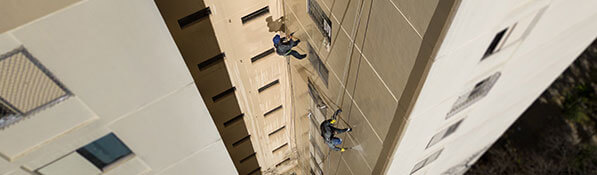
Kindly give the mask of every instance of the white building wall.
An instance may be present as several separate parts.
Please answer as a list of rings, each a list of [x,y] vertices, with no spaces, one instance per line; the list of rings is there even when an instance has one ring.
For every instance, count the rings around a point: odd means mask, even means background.
[[[235,169],[201,97],[194,84],[189,72],[156,7],[152,0],[85,0],[77,3],[4,33],[0,34],[0,53],[6,53],[22,45],[59,79],[74,95],[61,103],[37,113],[5,129],[0,131],[0,174],[26,174],[46,166],[81,147],[111,132],[115,133],[136,155],[104,174],[236,174]],[[63,172],[54,172],[61,174],[77,174],[77,166]]]
[[[597,1],[584,0],[571,2],[562,0],[528,1],[491,1],[463,0],[449,29],[445,39],[435,60],[407,125],[406,129],[395,153],[388,174],[409,174],[416,163],[438,150],[443,149],[442,153],[437,160],[416,172],[415,174],[440,174],[471,157],[497,140],[501,135],[551,83],[597,36],[597,12],[589,8],[597,6]],[[476,83],[499,70],[502,74],[486,97],[448,119],[444,118],[460,95],[471,89]],[[501,50],[481,61],[484,53],[495,34],[518,21],[513,33]],[[456,122],[463,117],[463,122],[455,133],[429,148],[425,149],[426,145],[434,134]],[[520,31],[522,24],[528,24],[528,35]],[[537,21],[529,20],[532,16],[538,16]],[[521,40],[511,39],[519,35]]]

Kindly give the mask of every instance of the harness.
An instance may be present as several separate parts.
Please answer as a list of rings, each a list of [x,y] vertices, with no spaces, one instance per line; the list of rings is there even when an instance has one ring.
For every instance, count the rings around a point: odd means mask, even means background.
[[[283,45],[285,45],[281,43],[279,44],[275,44],[274,47],[276,51],[276,53],[282,56],[286,56],[290,54],[292,50],[293,49],[287,49],[289,50],[284,53],[280,53],[280,49],[278,47]]]
[[[321,132],[321,136],[323,137],[325,141],[332,141],[330,140],[334,137],[334,133],[330,127],[330,125],[328,121],[323,122],[320,127]],[[329,137],[327,136],[325,135],[329,135]]]

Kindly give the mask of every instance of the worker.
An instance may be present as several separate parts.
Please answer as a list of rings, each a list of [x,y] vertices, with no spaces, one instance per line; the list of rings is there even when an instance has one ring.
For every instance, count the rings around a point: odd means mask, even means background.
[[[283,56],[291,55],[300,60],[306,57],[306,54],[301,54],[294,50],[292,50],[292,48],[298,45],[301,39],[293,40],[293,36],[294,32],[289,35],[289,39],[290,40],[286,41],[286,37],[281,38],[279,34],[276,34],[273,39],[274,47],[276,51],[277,54]]]
[[[352,131],[352,129],[350,128],[340,129],[336,128],[333,126],[337,121],[336,119],[338,114],[343,111],[339,108],[332,116],[332,118],[325,121],[321,123],[320,127],[321,131],[321,136],[323,137],[324,141],[332,150],[344,152],[347,149],[336,146],[342,144],[342,139],[335,137],[335,134],[339,134]]]

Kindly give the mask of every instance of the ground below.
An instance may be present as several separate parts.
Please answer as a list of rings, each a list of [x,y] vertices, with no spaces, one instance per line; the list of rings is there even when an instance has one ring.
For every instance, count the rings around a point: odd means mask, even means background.
[[[597,116],[597,72],[597,39],[577,58],[571,66],[567,68],[533,104],[522,115],[504,134],[470,169],[466,174],[568,174],[597,174]]]

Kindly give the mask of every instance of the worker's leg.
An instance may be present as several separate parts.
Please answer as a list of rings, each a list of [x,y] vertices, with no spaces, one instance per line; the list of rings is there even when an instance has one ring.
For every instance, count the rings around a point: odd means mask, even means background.
[[[325,143],[329,146],[328,147],[333,149],[335,146],[336,148],[335,144],[330,141]]]
[[[291,50],[291,52],[289,54],[300,60],[306,57],[306,54],[302,54],[302,55],[296,51],[295,50]]]
[[[329,141],[331,142],[327,142],[329,148],[330,148],[335,151],[342,151],[342,149],[344,149],[337,146],[342,144],[342,139],[335,137],[334,137]]]

